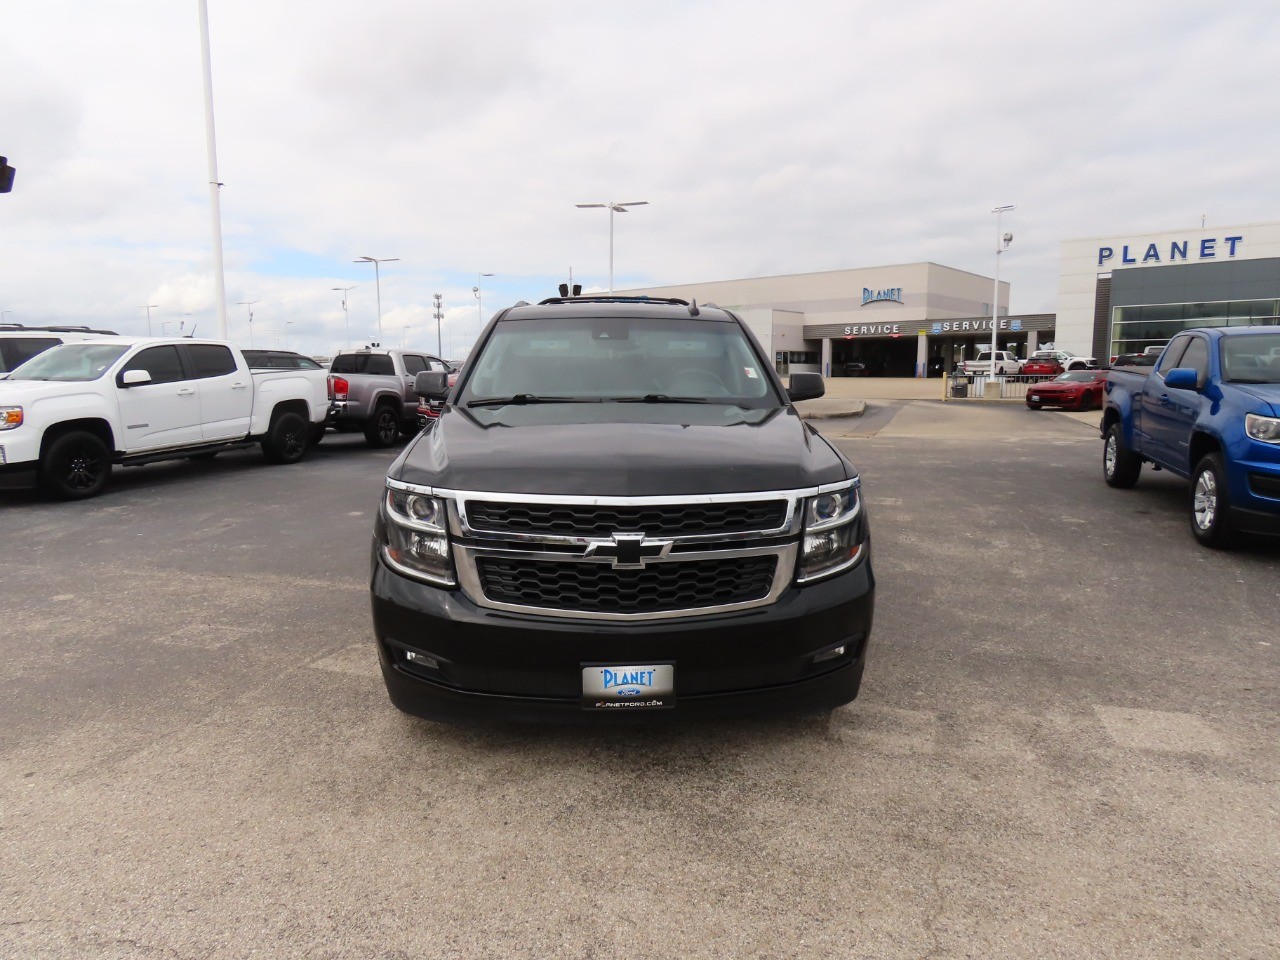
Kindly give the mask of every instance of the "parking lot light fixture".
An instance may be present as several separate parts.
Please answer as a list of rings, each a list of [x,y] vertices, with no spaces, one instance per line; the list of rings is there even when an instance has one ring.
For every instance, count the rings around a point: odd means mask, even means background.
[[[609,210],[609,281],[608,292],[613,294],[614,288],[614,213],[626,213],[628,207],[643,205],[648,205],[649,201],[640,201],[618,202],[611,201],[595,203],[578,203],[574,205],[579,208],[605,208]]]
[[[150,310],[158,307],[158,305],[152,304],[147,305],[138,305],[146,311],[148,330],[148,336],[152,336],[152,327]]]
[[[477,285],[473,287],[473,293],[476,297],[478,306],[478,313],[479,325],[477,333],[477,338],[484,326],[484,320],[482,304],[482,291],[481,286],[483,277],[492,277],[496,274],[489,272],[477,274]]]
[[[334,292],[339,291],[343,293],[343,298],[341,302],[342,308],[344,312],[344,324],[346,332],[346,349],[350,350],[349,316],[348,313],[348,295],[349,291],[356,288],[354,285],[347,287],[339,287],[331,288]]]
[[[352,262],[364,262],[373,263],[375,270],[375,278],[379,343],[381,343],[382,335],[382,322],[380,295],[380,264],[384,262],[396,262],[401,258],[375,258],[368,256],[361,256]]]
[[[253,316],[252,305],[253,305],[261,301],[257,300],[252,301],[243,301],[237,302],[237,305],[245,305],[248,309],[248,320],[249,330],[250,348],[252,349],[254,345],[253,341],[252,324]]]
[[[998,320],[999,280],[1000,270],[1000,254],[1008,247],[1012,240],[1012,234],[1002,233],[1001,220],[1003,213],[1016,209],[1016,205],[1012,204],[995,207],[992,212],[997,215],[997,236],[994,290],[992,304],[992,325],[991,348],[991,372],[990,377],[994,380],[996,373],[996,359]]]

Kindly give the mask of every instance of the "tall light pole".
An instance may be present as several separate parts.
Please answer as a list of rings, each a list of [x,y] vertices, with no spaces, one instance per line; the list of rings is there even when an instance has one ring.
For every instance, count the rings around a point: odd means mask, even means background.
[[[382,335],[382,322],[380,298],[380,264],[383,262],[396,262],[401,258],[375,258],[367,256],[361,256],[352,262],[364,262],[373,263],[375,270],[375,278],[377,305],[377,315],[378,323],[379,343],[381,343]]]
[[[441,323],[443,318],[442,303],[442,293],[433,293],[434,309],[434,316],[437,326],[437,353],[439,357],[444,358],[442,346],[441,331]]]
[[[248,309],[249,336],[251,350],[254,345],[253,341],[252,326],[253,315],[252,306],[253,305],[260,301],[257,300],[253,301],[243,301],[237,302],[237,305],[246,305]]]
[[[290,332],[289,327],[293,324],[293,320],[286,320],[285,343],[285,350],[291,350]]]
[[[215,292],[217,311],[217,337],[223,340],[229,340],[223,260],[223,251],[220,210],[220,189],[222,185],[218,177],[215,133],[207,0],[199,0],[198,7],[200,22],[208,175],[209,180],[213,242]]]
[[[158,305],[150,304],[148,305],[139,305],[139,307],[145,309],[146,311],[148,330],[148,336],[153,336],[152,330],[150,309],[158,308]]]
[[[992,308],[991,367],[991,378],[994,379],[996,372],[996,358],[997,342],[1000,257],[1001,253],[1008,247],[1012,240],[1012,234],[1003,233],[1001,227],[1001,220],[1003,213],[1017,209],[1013,203],[996,207],[991,211],[997,215],[997,234],[996,259]]]
[[[495,276],[495,273],[478,273],[477,278],[477,285],[473,287],[473,294],[477,297],[479,325],[477,332],[477,339],[484,326],[484,320],[482,304],[482,295],[481,286],[482,278]]]
[[[607,208],[609,212],[609,284],[608,290],[611,294],[614,289],[614,214],[627,212],[626,208],[641,205],[648,205],[648,201],[615,202],[611,201],[599,203],[579,203],[574,205],[579,208]]]
[[[339,291],[343,293],[343,298],[341,302],[342,308],[344,312],[344,323],[346,331],[346,349],[350,350],[349,318],[348,313],[348,301],[347,299],[349,291],[356,288],[355,286],[341,288],[330,288],[334,291]]]

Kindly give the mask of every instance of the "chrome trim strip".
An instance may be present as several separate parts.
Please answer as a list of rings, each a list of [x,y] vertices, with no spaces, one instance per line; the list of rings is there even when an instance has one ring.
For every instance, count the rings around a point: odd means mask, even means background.
[[[505,611],[564,619],[606,621],[649,621],[721,614],[774,604],[791,583],[794,576],[798,544],[794,542],[779,546],[679,554],[660,561],[649,561],[654,565],[683,561],[773,555],[778,558],[773,581],[766,595],[758,599],[730,604],[648,613],[628,614],[576,611],[506,603],[492,600],[484,594],[475,561],[480,556],[543,560],[555,562],[604,564],[610,562],[607,558],[574,557],[559,553],[540,553],[455,545],[455,567],[460,585],[465,595],[479,606]]]
[[[467,511],[468,502],[474,500],[505,503],[594,507],[693,506],[772,501],[784,503],[783,523],[773,528],[738,532],[663,536],[680,544],[712,544],[733,543],[799,534],[803,525],[803,506],[806,498],[844,489],[860,490],[860,478],[803,488],[719,494],[694,494],[630,497],[600,497],[454,490],[408,483],[387,478],[387,486],[401,491],[446,499],[450,517],[450,532],[453,536],[473,539],[529,543],[550,543],[585,547],[600,537],[484,530],[471,525]],[[839,520],[846,522],[853,519],[861,509],[861,498],[859,494],[854,510]]]

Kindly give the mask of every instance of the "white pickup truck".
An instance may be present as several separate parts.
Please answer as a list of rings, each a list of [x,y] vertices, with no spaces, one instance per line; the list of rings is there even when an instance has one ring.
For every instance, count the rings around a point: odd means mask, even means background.
[[[107,337],[62,344],[36,356],[0,380],[0,488],[38,486],[57,499],[80,499],[96,495],[105,485],[115,464],[128,466],[182,458],[209,458],[225,450],[259,444],[269,462],[290,463],[301,460],[315,431],[322,430],[328,404],[325,370],[251,370],[242,352],[233,345],[215,340]]]
[[[995,376],[1020,374],[1022,367],[1022,362],[1011,352],[999,350],[995,352]],[[990,350],[980,351],[975,360],[966,360],[962,364],[964,374],[992,375],[992,354]]]

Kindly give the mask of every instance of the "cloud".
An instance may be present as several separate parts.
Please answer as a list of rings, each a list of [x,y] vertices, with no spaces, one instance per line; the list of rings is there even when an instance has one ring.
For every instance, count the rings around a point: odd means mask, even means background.
[[[1111,233],[1277,218],[1276,133],[1270,129],[1280,17],[1270,4],[1052,2],[1014,7],[1002,2],[736,2],[415,4],[222,0],[209,6],[231,332],[248,335],[240,300],[259,299],[254,327],[316,353],[346,342],[339,286],[354,285],[348,317],[356,340],[376,334],[374,281],[356,255],[402,258],[383,272],[384,338],[420,331],[434,345],[432,292],[445,294],[444,330],[469,343],[479,328],[473,277],[485,271],[484,307],[550,295],[571,269],[586,286],[608,283],[608,217],[574,202],[645,199],[651,204],[615,218],[615,271],[619,288],[930,260],[988,275],[994,267],[994,205],[1018,203],[1005,225],[1017,239],[1001,263],[1018,312],[1055,309],[1059,241]],[[120,10],[49,0],[7,12],[0,62],[0,144],[20,171],[16,192],[0,198],[0,305],[16,319],[145,326],[138,304],[163,300],[168,316],[189,312],[212,331],[211,251],[197,24],[191,5],[137,0]]]

